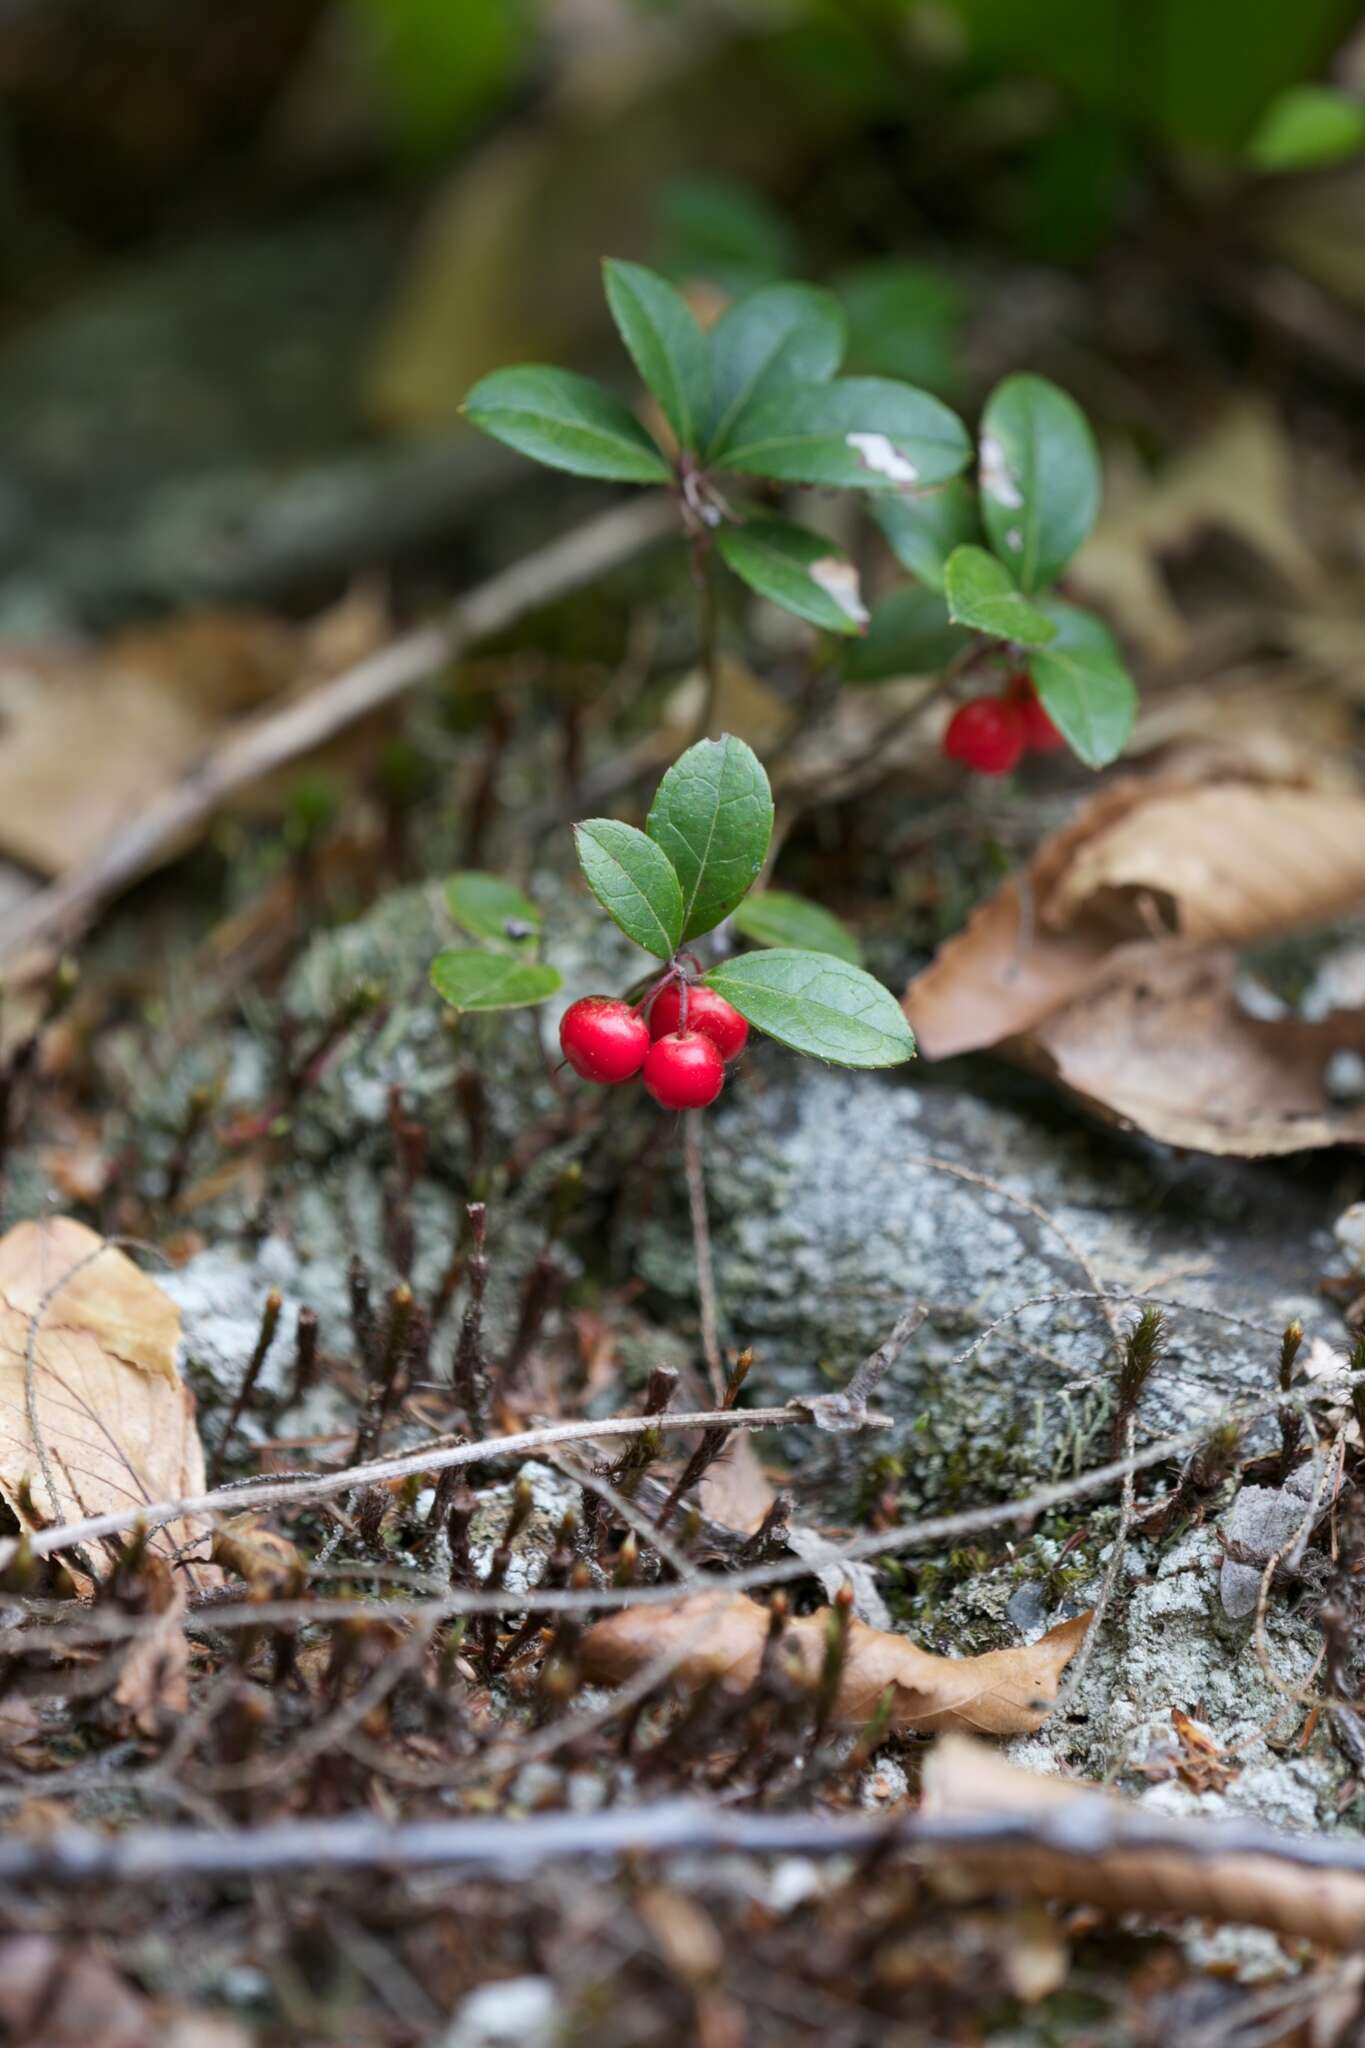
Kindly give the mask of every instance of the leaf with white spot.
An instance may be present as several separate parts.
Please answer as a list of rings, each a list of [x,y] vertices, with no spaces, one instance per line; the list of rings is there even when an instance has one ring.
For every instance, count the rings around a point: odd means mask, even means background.
[[[843,635],[857,634],[869,616],[862,602],[856,568],[825,539],[797,525],[774,518],[750,518],[742,525],[724,525],[715,539],[720,557],[748,586],[763,597],[815,625]]]
[[[990,543],[1024,592],[1052,584],[1094,526],[1100,502],[1101,470],[1093,435],[1081,410],[1067,394],[1043,378],[1024,374],[1007,377],[990,396],[982,417],[980,482],[982,515]]]
[[[905,489],[910,470],[917,485],[933,485],[961,472],[969,458],[970,446],[964,425],[949,408],[925,392],[885,378],[845,378],[822,384],[796,385],[759,397],[742,411],[716,461],[719,467],[798,483],[875,491]]]

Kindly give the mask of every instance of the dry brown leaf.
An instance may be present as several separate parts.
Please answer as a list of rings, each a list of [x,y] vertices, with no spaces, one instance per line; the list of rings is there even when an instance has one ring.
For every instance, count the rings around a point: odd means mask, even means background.
[[[956,1660],[925,1652],[905,1638],[851,1619],[846,1658],[832,1717],[837,1725],[860,1728],[870,1720],[886,1688],[892,1688],[891,1726],[904,1731],[965,1730],[1000,1736],[1031,1732],[1043,1724],[1065,1668],[1087,1631],[1088,1614],[1063,1622],[1035,1643]],[[579,1656],[586,1677],[599,1683],[621,1683],[665,1652],[678,1651],[677,1673],[688,1686],[716,1677],[732,1694],[744,1691],[757,1676],[769,1621],[767,1610],[742,1595],[721,1592],[696,1595],[668,1606],[628,1608],[597,1622],[583,1638]],[[790,1621],[783,1638],[812,1684],[819,1674],[826,1647],[829,1609]]]
[[[182,1575],[173,1573],[165,1559],[149,1554],[140,1570],[145,1591],[145,1609],[140,1632],[134,1637],[123,1660],[112,1696],[134,1730],[150,1738],[163,1730],[169,1717],[185,1715],[189,1709],[189,1646],[183,1627],[189,1605]]]
[[[1232,954],[1150,943],[1117,949],[1097,985],[1040,1023],[1012,1049],[1024,1064],[1040,1067],[1095,1109],[1168,1144],[1214,1154],[1256,1157],[1365,1141],[1365,1106],[1333,1102],[1326,1086],[1330,1058],[1342,1050],[1365,1053],[1365,1010],[1342,1011],[1314,1023],[1293,1018],[1261,1019],[1249,1015],[1236,998],[1237,962]]]
[[[992,1847],[952,1852],[949,1869],[975,1886],[1020,1895],[1086,1903],[1112,1913],[1138,1912],[1183,1918],[1197,1917],[1266,1927],[1291,1938],[1305,1938],[1329,1947],[1352,1948],[1365,1941],[1365,1876],[1299,1867],[1266,1857],[1186,1854],[1173,1850],[1117,1850],[1096,1857],[1012,1843],[1006,1848]],[[1037,1813],[1088,1797],[1105,1799],[1119,1812],[1133,1811],[1132,1804],[1083,1783],[1038,1775],[1011,1765],[990,1749],[960,1734],[948,1734],[934,1747],[923,1773],[923,1812],[931,1818]],[[1201,1823],[1191,1822],[1192,1844],[1197,1847]]]
[[[760,1527],[774,1503],[776,1494],[761,1466],[747,1433],[736,1432],[724,1454],[704,1474],[698,1488],[698,1504],[706,1518],[738,1532],[752,1533]]]
[[[121,1251],[72,1218],[19,1223],[0,1240],[0,1394],[8,1421],[0,1440],[0,1493],[18,1513],[26,1481],[39,1513],[63,1521],[128,1507],[131,1503],[193,1495],[204,1491],[204,1462],[190,1393],[175,1368],[180,1316],[178,1306]],[[203,1532],[182,1522],[156,1532],[151,1544],[168,1555]],[[195,1566],[198,1580],[214,1575],[209,1567]]]

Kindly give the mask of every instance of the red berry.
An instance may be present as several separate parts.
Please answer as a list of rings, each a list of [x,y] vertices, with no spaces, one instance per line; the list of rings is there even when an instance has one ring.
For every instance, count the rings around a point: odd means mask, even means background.
[[[1020,672],[1010,678],[1007,688],[1010,699],[1017,708],[1023,720],[1026,750],[1049,754],[1064,748],[1066,742],[1038,697],[1034,683],[1028,673]]]
[[[665,1109],[701,1108],[711,1103],[720,1093],[724,1080],[724,1062],[712,1039],[692,1030],[670,1034],[655,1041],[645,1059],[642,1078],[647,1092]]]
[[[983,774],[1002,775],[1012,771],[1023,754],[1025,743],[1025,722],[1019,706],[1005,697],[981,697],[969,701],[955,712],[945,732],[942,746],[945,755]]]
[[[625,1082],[639,1071],[650,1048],[649,1032],[644,1020],[622,1000],[593,995],[576,1001],[566,1011],[560,1024],[560,1044],[566,1061],[581,1077],[607,1086]]]
[[[749,1028],[747,1022],[729,1002],[717,993],[703,986],[691,986],[688,990],[686,1029],[698,1032],[713,1042],[726,1064],[736,1058],[746,1045]],[[678,983],[669,983],[655,998],[648,1014],[651,1037],[655,1040],[683,1029],[681,991]]]

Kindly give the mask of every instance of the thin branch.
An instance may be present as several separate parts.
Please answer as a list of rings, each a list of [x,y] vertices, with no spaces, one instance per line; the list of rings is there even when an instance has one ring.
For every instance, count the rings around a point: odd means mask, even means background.
[[[505,630],[518,619],[610,571],[676,529],[677,513],[669,498],[650,496],[631,499],[530,555],[455,602],[443,620],[415,630],[298,699],[252,720],[186,776],[114,833],[88,864],[31,896],[0,920],[0,957],[77,926],[105,900],[169,854],[231,795],[317,747],[397,698],[477,642]]]
[[[684,1114],[684,1154],[690,1218],[694,1249],[703,1351],[712,1395],[718,1404],[722,1400],[725,1389],[725,1377],[718,1332],[718,1309],[704,1176],[702,1112],[691,1109]]]

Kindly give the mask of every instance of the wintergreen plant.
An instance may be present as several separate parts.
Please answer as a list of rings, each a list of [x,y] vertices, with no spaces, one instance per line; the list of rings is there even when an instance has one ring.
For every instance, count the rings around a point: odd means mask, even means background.
[[[974,450],[966,426],[943,401],[896,378],[838,375],[846,343],[845,314],[833,294],[804,283],[770,283],[737,299],[706,332],[673,284],[639,264],[608,260],[605,289],[615,324],[662,418],[658,437],[614,394],[588,378],[551,366],[525,365],[493,371],[471,390],[463,408],[474,425],[544,464],[579,475],[668,488],[693,549],[704,601],[702,639],[713,674],[715,627],[710,572],[715,557],[756,593],[827,632],[857,640],[844,670],[851,682],[934,668],[977,647],[998,648],[1012,667],[1026,670],[1044,710],[1080,759],[1097,768],[1116,757],[1132,724],[1136,693],[1104,622],[1057,597],[1054,585],[1095,522],[1101,485],[1097,452],[1083,413],[1064,392],[1036,375],[1012,375],[991,394],[982,417],[977,484],[965,478]],[[852,561],[825,537],[735,495],[736,482],[869,493],[878,523],[916,584],[895,592],[869,618]]]

